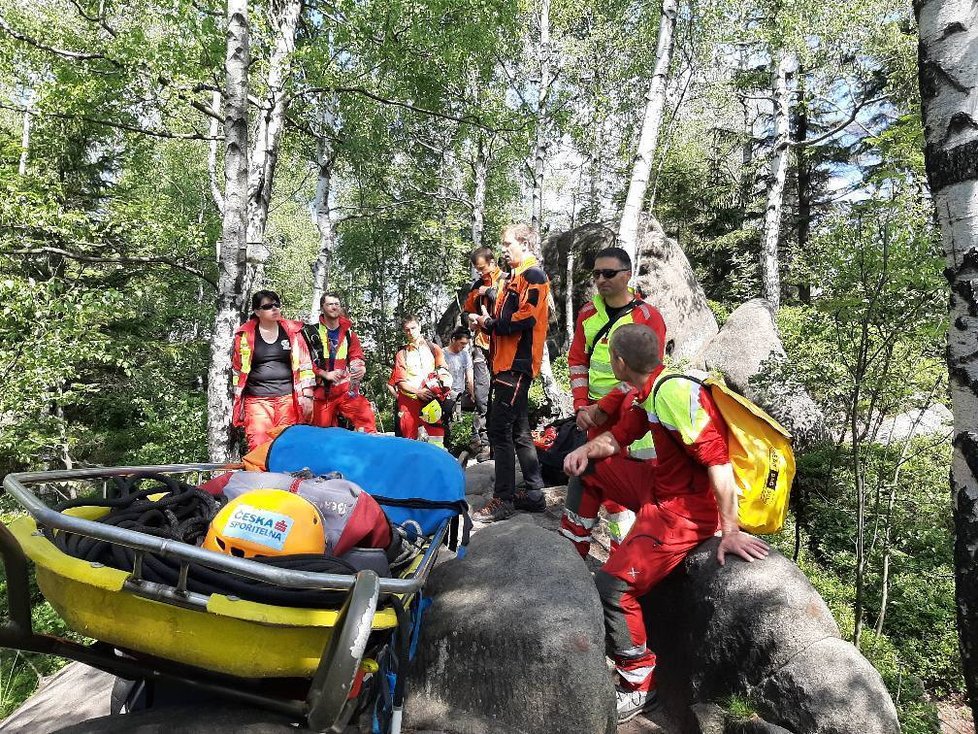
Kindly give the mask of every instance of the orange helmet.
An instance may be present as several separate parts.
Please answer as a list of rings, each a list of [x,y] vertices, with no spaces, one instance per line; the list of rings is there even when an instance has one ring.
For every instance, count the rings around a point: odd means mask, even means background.
[[[232,500],[220,510],[211,523],[202,546],[210,550],[244,558],[301,554],[325,554],[326,541],[323,523],[318,510],[312,503],[300,496],[280,489],[257,489],[243,494]]]

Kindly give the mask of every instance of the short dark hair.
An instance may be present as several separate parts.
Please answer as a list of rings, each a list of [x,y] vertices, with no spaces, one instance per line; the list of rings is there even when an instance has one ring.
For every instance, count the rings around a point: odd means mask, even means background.
[[[451,338],[452,340],[464,338],[471,338],[471,333],[467,327],[463,326],[458,326],[451,334]]]
[[[470,261],[474,266],[479,258],[484,259],[488,263],[495,261],[495,256],[492,250],[488,247],[479,247],[473,250],[470,255]]]
[[[414,322],[420,325],[421,323],[420,319],[417,314],[408,312],[402,315],[400,322],[402,327],[410,322]]]
[[[281,298],[275,291],[264,289],[254,293],[251,298],[251,303],[252,311],[258,310],[261,305],[263,300],[269,299],[279,303],[281,303]]]
[[[610,342],[610,348],[614,355],[620,357],[631,370],[640,373],[651,373],[661,362],[659,357],[660,351],[659,339],[654,331],[645,324],[625,324],[616,329],[612,335]]]
[[[321,309],[323,307],[323,303],[326,298],[336,298],[339,302],[342,307],[342,299],[338,293],[332,292],[325,292],[321,297],[319,303]]]
[[[603,258],[613,258],[617,259],[621,266],[632,270],[632,262],[628,252],[619,247],[613,246],[609,246],[600,250],[595,254],[594,259]]]

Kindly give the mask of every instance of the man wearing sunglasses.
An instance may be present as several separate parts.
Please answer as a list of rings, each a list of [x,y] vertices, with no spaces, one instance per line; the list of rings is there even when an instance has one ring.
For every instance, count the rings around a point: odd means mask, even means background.
[[[640,297],[628,284],[632,274],[631,259],[626,251],[617,247],[606,247],[596,254],[592,271],[596,294],[579,312],[574,335],[568,355],[568,362],[577,426],[582,431],[587,431],[589,441],[599,434],[607,416],[596,403],[614,390],[619,383],[612,370],[609,347],[612,334],[623,325],[634,323],[647,325],[656,333],[660,347],[659,361],[663,356],[661,346],[665,344],[665,323],[659,311]],[[579,510],[583,489],[580,478],[572,476],[569,480],[561,533],[573,541],[586,556],[596,518],[580,516]],[[635,521],[635,513],[612,501],[605,501],[612,552],[616,550]],[[629,447],[633,458],[645,459],[654,455],[651,436],[647,435]]]

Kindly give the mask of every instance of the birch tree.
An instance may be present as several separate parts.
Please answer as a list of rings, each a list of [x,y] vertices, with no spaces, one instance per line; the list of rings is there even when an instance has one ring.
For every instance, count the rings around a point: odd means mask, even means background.
[[[769,301],[776,312],[780,306],[780,273],[779,244],[785,185],[787,180],[790,155],[789,147],[790,137],[790,96],[789,79],[795,65],[793,55],[785,50],[781,50],[774,55],[772,77],[773,127],[773,148],[769,168],[764,219],[760,252],[762,296]]]
[[[287,86],[291,73],[296,31],[302,6],[301,0],[286,0],[275,13],[276,2],[271,4],[271,24],[273,31],[273,44],[268,66],[267,89],[249,159],[248,205],[248,268],[245,291],[250,292],[256,282],[260,282],[269,251],[264,242],[275,172],[279,156],[279,148],[288,106]]]
[[[978,714],[978,525],[978,127],[978,54],[978,6],[965,0],[916,0],[914,5],[920,34],[919,77],[925,130],[927,175],[942,237],[947,265],[945,273],[950,285],[947,357],[954,423],[953,452],[950,480],[955,528],[955,577],[960,649],[971,712]]]
[[[550,27],[550,0],[541,0],[538,18],[539,30],[539,38],[537,50],[537,58],[539,78],[536,105],[536,127],[533,151],[531,156],[532,164],[531,172],[532,180],[531,227],[542,233],[543,219],[543,188],[550,122],[549,105],[552,80]]]
[[[231,411],[231,353],[233,337],[239,318],[245,307],[244,279],[248,244],[248,101],[250,42],[247,0],[227,0],[227,44],[225,60],[224,119],[225,141],[225,186],[223,195],[224,209],[220,256],[218,263],[218,301],[210,347],[210,365],[208,373],[208,451],[211,461],[222,462],[231,459],[230,425]]]
[[[636,258],[639,218],[643,209],[665,107],[669,72],[673,49],[673,38],[678,11],[678,0],[663,0],[653,72],[646,98],[646,105],[638,144],[633,160],[632,171],[618,232],[618,242],[635,263]]]

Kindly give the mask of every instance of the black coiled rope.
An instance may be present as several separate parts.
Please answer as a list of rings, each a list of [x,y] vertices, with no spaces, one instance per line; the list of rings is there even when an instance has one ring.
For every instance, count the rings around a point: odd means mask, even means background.
[[[55,509],[60,512],[70,508],[84,506],[107,507],[110,511],[96,521],[154,536],[197,545],[203,540],[210,523],[227,500],[213,496],[197,487],[160,474],[144,474],[115,479],[114,496],[106,499],[79,498],[62,502]],[[216,570],[191,562],[188,569],[187,590],[203,594],[220,593],[262,603],[293,607],[327,607],[339,605],[347,594],[342,591],[286,588]],[[45,528],[45,535],[63,552],[74,557],[125,571],[133,571],[136,551],[120,545],[72,533]],[[252,560],[278,568],[322,573],[355,574],[356,568],[341,559],[320,554],[297,555],[256,558]],[[175,587],[179,580],[180,564],[177,560],[143,553],[142,579]],[[156,482],[152,486],[140,488],[145,480]],[[153,495],[162,495],[155,499],[149,499]]]

